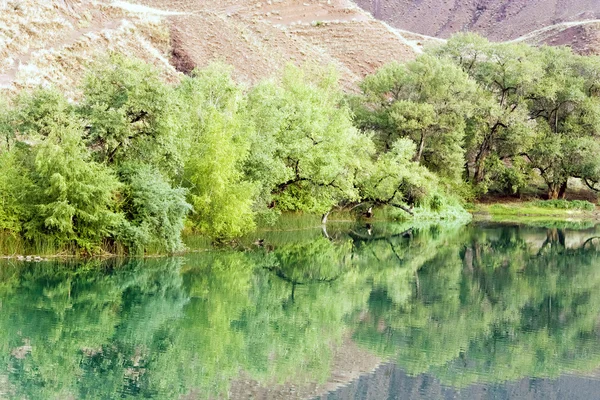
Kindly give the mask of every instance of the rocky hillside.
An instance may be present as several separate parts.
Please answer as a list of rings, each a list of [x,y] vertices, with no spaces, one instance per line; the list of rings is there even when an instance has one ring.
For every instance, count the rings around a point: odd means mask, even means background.
[[[140,0],[136,3],[120,1],[62,0],[0,0],[0,90],[9,91],[40,85],[52,85],[71,92],[89,63],[111,52],[117,52],[139,57],[160,67],[167,79],[176,79],[181,74],[214,61],[221,61],[233,65],[238,79],[251,82],[273,75],[288,62],[302,63],[312,61],[322,64],[335,64],[342,72],[342,78],[347,87],[390,60],[408,60],[414,58],[427,38],[419,36],[402,34],[377,20],[348,0],[272,0],[261,2],[246,0],[207,1],[203,0]]]
[[[463,31],[475,31],[495,41],[514,40],[520,38],[532,43],[565,44],[570,45],[584,53],[597,52],[600,48],[598,44],[600,13],[600,0],[570,0],[566,1],[550,0],[356,0],[356,3],[379,19],[387,22],[397,28],[417,32],[421,34],[445,38],[456,32]]]

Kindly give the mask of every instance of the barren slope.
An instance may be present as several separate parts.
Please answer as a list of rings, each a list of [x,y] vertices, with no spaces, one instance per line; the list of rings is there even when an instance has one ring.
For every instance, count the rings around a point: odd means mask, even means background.
[[[439,37],[447,37],[458,31],[476,31],[493,40],[506,40],[513,39],[538,29],[564,22],[600,19],[600,1],[596,0],[356,0],[357,4],[377,17],[399,28]]]
[[[172,34],[175,63],[185,72],[194,66],[202,66],[213,60],[222,60],[233,65],[240,77],[250,82],[272,75],[288,62],[302,63],[308,61],[336,65],[342,73],[342,79],[348,86],[385,63],[394,60],[408,60],[414,58],[425,38],[407,38],[372,17],[349,0],[279,0],[258,2],[247,0],[213,2],[204,0],[176,1],[143,0],[146,5],[163,9],[177,10],[192,13],[193,17],[168,17]],[[206,25],[207,17],[211,22]]]
[[[214,61],[222,61],[234,66],[236,77],[243,81],[252,82],[274,75],[288,62],[303,63],[308,61],[336,65],[341,71],[344,84],[348,87],[386,62],[414,58],[428,38],[405,32],[398,32],[374,18],[349,0],[274,0],[259,2],[248,0],[211,1],[207,0],[140,0],[136,2],[109,0],[0,0],[0,90],[14,91],[39,85],[52,85],[72,92],[88,64],[113,51],[138,57],[161,67],[166,79],[177,80],[180,72],[185,73]]]
[[[38,86],[54,86],[71,93],[74,82],[79,80],[89,63],[112,52],[132,55],[159,66],[167,80],[176,79],[177,73],[164,56],[167,52],[169,45],[169,37],[168,32],[158,19],[136,17],[130,15],[117,7],[65,0],[49,1],[14,1],[0,2],[0,23],[0,90],[14,91],[24,88]]]

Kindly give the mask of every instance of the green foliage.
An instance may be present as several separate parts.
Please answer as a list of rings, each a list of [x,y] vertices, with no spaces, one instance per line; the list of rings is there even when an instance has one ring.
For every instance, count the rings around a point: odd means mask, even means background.
[[[12,233],[17,233],[21,231],[21,221],[24,217],[26,213],[26,207],[27,195],[31,188],[31,183],[22,159],[22,151],[13,149],[9,151],[0,152],[0,179],[0,231],[6,231]]]
[[[117,237],[132,253],[137,254],[143,253],[144,249],[151,247],[165,250],[170,253],[182,250],[183,246],[180,233],[183,229],[185,219],[191,207],[186,201],[186,190],[182,188],[172,188],[168,182],[155,167],[146,164],[134,165],[126,164],[120,169],[119,173],[121,180],[124,184],[120,207],[125,219],[121,220],[117,232]]]
[[[373,130],[377,133],[376,140],[383,151],[389,151],[398,138],[409,138],[417,144],[413,159],[428,167],[432,171],[459,181],[464,162],[462,144],[466,130],[465,119],[472,113],[473,103],[472,97],[475,93],[476,86],[461,69],[446,61],[429,55],[425,55],[412,62],[405,64],[392,63],[383,67],[373,75],[367,77],[361,82],[362,96],[350,100],[355,109],[357,125],[366,130]]]
[[[189,201],[194,211],[190,217],[198,231],[211,237],[220,240],[239,236],[253,229],[255,225],[252,208],[255,195],[255,185],[245,180],[242,169],[249,152],[251,133],[248,128],[244,107],[244,98],[240,89],[231,78],[229,72],[220,65],[214,65],[207,70],[195,72],[193,76],[184,80],[178,89],[184,119],[186,148],[183,181],[189,192]]]
[[[14,108],[11,112],[8,121],[11,126],[12,136],[16,133],[25,137],[37,140],[61,129],[66,124],[74,124],[78,123],[74,118],[75,109],[67,100],[64,95],[54,90],[44,89],[40,88],[30,93],[26,92],[21,93],[18,97]]]
[[[324,213],[341,202],[359,199],[354,183],[355,174],[364,167],[373,151],[371,142],[367,135],[362,135],[353,127],[349,109],[343,104],[336,74],[331,70],[311,75],[291,65],[286,68],[281,83],[265,82],[251,92],[249,108],[256,130],[246,168],[249,176],[257,178],[262,184],[263,198],[273,202],[273,206],[280,210]],[[263,171],[269,171],[266,178],[261,178]]]
[[[104,165],[91,160],[89,152],[85,147],[81,137],[81,128],[77,120],[71,120],[49,132],[45,140],[34,147],[35,157],[34,166],[30,173],[32,183],[25,200],[28,208],[23,227],[25,236],[30,239],[45,237],[62,245],[74,245],[89,252],[96,250],[103,239],[111,236],[120,218],[113,209],[114,197],[120,186],[115,174]]]
[[[0,179],[0,229],[17,238],[23,234],[29,241],[46,240],[57,245],[92,251],[104,247],[110,250],[125,248],[139,254],[152,248],[173,252],[182,248],[180,233],[185,225],[214,241],[225,241],[248,234],[259,224],[274,224],[282,212],[357,214],[379,206],[395,218],[434,219],[466,217],[462,203],[486,193],[518,196],[542,179],[547,184],[549,199],[565,198],[570,178],[576,177],[595,191],[600,187],[600,58],[575,55],[568,49],[491,42],[472,34],[460,34],[407,64],[389,63],[359,83],[360,94],[343,96],[335,69],[287,66],[282,75],[247,88],[232,79],[232,69],[219,64],[195,72],[176,85],[167,85],[154,67],[116,54],[93,68],[83,82],[81,100],[75,102],[50,89],[21,94],[0,107],[0,164],[6,172]]]
[[[569,210],[580,210],[591,211],[595,210],[596,206],[594,204],[587,201],[577,200],[568,201],[566,200],[549,200],[545,201],[536,201],[532,203],[537,207],[548,208],[560,209]]]
[[[532,95],[531,111],[537,122],[537,139],[528,154],[534,168],[538,169],[548,186],[549,197],[553,199],[563,195],[569,177],[581,177],[596,180],[593,176],[598,169],[599,163],[597,155],[600,150],[600,99],[594,92],[597,82],[597,69],[600,65],[600,60],[593,57],[588,58],[574,55],[571,50],[564,48],[544,48],[540,50],[544,68],[544,74]]]
[[[130,161],[150,162],[169,172],[177,171],[182,166],[176,143],[178,125],[175,120],[174,107],[171,100],[172,88],[168,86],[160,79],[158,71],[153,67],[138,60],[113,54],[106,62],[100,64],[87,74],[83,87],[84,99],[78,106],[78,111],[87,125],[84,139],[94,153],[95,159],[101,162],[118,165]]]

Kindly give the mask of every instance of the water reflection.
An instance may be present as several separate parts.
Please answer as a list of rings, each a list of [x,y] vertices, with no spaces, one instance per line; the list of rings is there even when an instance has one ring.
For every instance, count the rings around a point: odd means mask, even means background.
[[[509,385],[524,378],[554,378],[566,373],[594,375],[600,366],[600,238],[596,228],[583,230],[500,225],[407,227],[396,225],[353,226],[331,226],[325,235],[320,228],[299,231],[295,234],[265,233],[263,247],[248,244],[241,251],[225,250],[203,252],[180,258],[119,262],[90,262],[83,265],[48,263],[37,264],[7,263],[0,264],[0,398],[225,398],[229,397],[308,398],[331,392],[369,372],[390,365],[403,376],[432,379],[447,390],[458,390],[476,385]]]

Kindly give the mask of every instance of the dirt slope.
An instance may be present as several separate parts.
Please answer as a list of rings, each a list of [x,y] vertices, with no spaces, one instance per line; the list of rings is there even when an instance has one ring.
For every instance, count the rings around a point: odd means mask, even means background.
[[[532,31],[563,22],[600,19],[600,1],[596,0],[356,0],[357,4],[380,19],[388,22],[395,27],[437,37],[447,37],[458,31],[476,31],[493,40],[506,40],[515,39]]]
[[[247,0],[228,0],[216,2],[201,0],[163,2],[159,0],[142,0],[146,5],[158,8],[183,11],[192,15],[184,17],[178,16],[168,18],[172,34],[174,63],[185,72],[193,66],[202,66],[212,60],[222,60],[234,66],[241,79],[252,82],[277,72],[288,62],[302,63],[308,61],[314,61],[321,64],[334,64],[340,69],[344,83],[348,86],[385,63],[394,60],[409,60],[415,57],[427,39],[419,37],[406,37],[377,20],[348,0],[276,0],[259,2]]]
[[[272,0],[260,2],[248,0],[134,0],[130,2],[111,0],[0,0],[0,91],[16,92],[20,89],[39,85],[52,86],[77,94],[74,90],[87,65],[111,52],[133,55],[159,66],[168,80],[177,80],[181,72],[185,73],[214,61],[222,61],[234,66],[236,77],[243,81],[252,82],[274,75],[288,62],[302,63],[308,61],[336,65],[341,71],[344,84],[348,87],[383,64],[392,60],[408,60],[414,58],[425,42],[431,39],[408,33],[400,33],[374,18],[349,0]]]
[[[169,38],[168,31],[158,18],[141,18],[131,15],[120,8],[101,4],[84,3],[72,0],[41,1],[31,0],[9,0],[4,3],[0,0],[0,92],[15,92],[21,89],[39,86],[53,86],[75,95],[74,83],[79,81],[89,63],[112,52],[132,55],[157,65],[163,73],[166,80],[176,80],[178,74],[165,56],[169,47]]]

